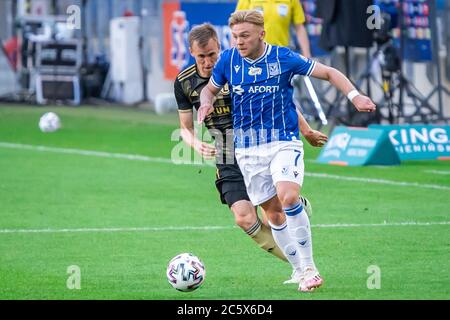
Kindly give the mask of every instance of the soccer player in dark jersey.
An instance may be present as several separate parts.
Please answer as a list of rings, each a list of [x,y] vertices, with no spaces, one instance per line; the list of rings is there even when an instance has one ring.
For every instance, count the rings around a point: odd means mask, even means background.
[[[212,136],[216,137],[214,146],[201,141],[194,135],[193,108],[198,109],[200,105],[200,92],[208,82],[215,64],[220,54],[220,48],[217,35],[213,27],[209,24],[204,24],[193,28],[189,35],[190,51],[196,62],[179,73],[174,84],[174,90],[178,106],[181,134],[184,141],[205,158],[216,157],[217,172],[216,177],[216,186],[220,194],[221,201],[229,206],[234,215],[236,224],[242,228],[260,247],[286,262],[286,257],[276,244],[269,227],[260,221],[255,208],[250,201],[246,191],[246,187],[240,170],[234,158],[234,149],[232,133],[233,126],[231,113],[232,107],[230,93],[226,84],[221,90],[214,104],[214,112],[205,119],[205,125],[212,132]],[[301,115],[299,115],[303,128],[302,132],[310,143],[315,146],[322,146],[327,140],[327,136],[315,130],[312,130]],[[312,210],[308,201],[304,198],[300,199],[310,211]]]

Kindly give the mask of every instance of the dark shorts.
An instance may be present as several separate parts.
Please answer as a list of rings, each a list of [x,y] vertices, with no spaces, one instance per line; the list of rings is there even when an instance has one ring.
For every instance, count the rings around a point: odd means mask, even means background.
[[[250,201],[247,193],[246,188],[242,174],[237,164],[225,164],[221,165],[217,164],[216,179],[215,183],[220,195],[221,201],[223,204],[227,204],[230,208],[236,202],[241,200],[245,200]]]

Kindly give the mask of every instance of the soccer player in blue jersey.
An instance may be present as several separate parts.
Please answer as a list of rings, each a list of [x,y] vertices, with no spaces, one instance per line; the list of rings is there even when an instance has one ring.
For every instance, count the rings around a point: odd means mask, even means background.
[[[215,111],[205,119],[205,125],[209,132],[215,139],[215,144],[211,145],[198,139],[194,129],[193,110],[200,108],[200,92],[208,82],[214,66],[218,59],[220,52],[220,47],[217,34],[212,25],[206,23],[193,27],[188,36],[190,53],[195,58],[195,64],[191,65],[179,73],[174,83],[174,92],[177,101],[180,121],[181,135],[184,141],[200,154],[207,159],[216,156],[216,186],[219,192],[222,203],[227,204],[234,215],[236,224],[240,227],[263,249],[283,260],[288,261],[284,254],[275,243],[271,229],[267,226],[266,219],[261,222],[254,207],[248,197],[243,177],[234,157],[232,133],[233,124],[231,112],[232,107],[231,94],[225,87],[217,98],[215,104]],[[299,123],[302,134],[309,143],[314,146],[323,146],[329,138],[320,132],[312,129],[299,112]],[[309,202],[305,197],[300,197],[308,215],[312,215],[312,208]],[[284,283],[299,283],[292,278]],[[227,160],[231,160],[229,164]]]
[[[360,94],[343,74],[337,70],[306,58],[284,47],[272,46],[264,42],[264,17],[257,11],[236,11],[230,16],[229,23],[236,46],[222,53],[214,69],[211,79],[200,95],[201,106],[198,111],[198,121],[202,122],[213,110],[213,98],[227,82],[232,93],[234,138],[236,159],[243,175],[249,197],[254,206],[260,205],[267,214],[275,241],[285,254],[298,275],[300,292],[309,292],[322,285],[323,280],[314,264],[310,223],[298,196],[300,192],[304,176],[303,145],[299,136],[297,113],[292,100],[293,89],[290,81],[295,74],[310,76],[328,81],[346,95],[360,112],[373,112],[377,108],[371,99]],[[289,239],[297,240],[293,245]]]

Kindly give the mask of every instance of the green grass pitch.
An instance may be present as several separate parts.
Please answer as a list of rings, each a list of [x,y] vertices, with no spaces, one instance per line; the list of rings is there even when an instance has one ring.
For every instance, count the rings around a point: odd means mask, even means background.
[[[0,110],[0,299],[281,299],[285,300],[332,299],[450,299],[450,163],[443,161],[410,161],[396,167],[336,167],[314,163],[320,150],[305,145],[306,174],[303,192],[312,202],[314,209],[312,224],[315,261],[325,280],[324,286],[310,294],[299,293],[295,287],[281,284],[291,273],[289,266],[261,250],[237,227],[227,207],[220,204],[214,184],[215,169],[211,166],[177,165],[169,163],[172,148],[178,143],[170,138],[178,123],[176,115],[157,116],[149,112],[127,109],[2,106]],[[202,287],[191,293],[176,292],[167,282],[165,272],[168,261],[180,252],[192,252],[202,259],[206,267],[206,280]],[[57,111],[64,127],[56,133],[42,134],[37,127],[39,116],[49,110]],[[79,266],[81,289],[69,289],[66,284],[70,276],[66,269],[73,265]],[[379,289],[368,289],[371,266],[377,266],[381,272]],[[145,156],[134,160],[129,157],[114,157],[115,153]],[[85,150],[104,153],[81,153]],[[187,227],[207,227],[199,230]]]

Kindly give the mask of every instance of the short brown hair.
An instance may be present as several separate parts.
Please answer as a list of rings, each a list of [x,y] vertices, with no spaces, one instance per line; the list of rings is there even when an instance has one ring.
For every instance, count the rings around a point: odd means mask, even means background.
[[[256,10],[243,10],[241,11],[237,11],[232,14],[229,19],[229,26],[231,29],[234,25],[244,23],[250,23],[261,27],[264,28],[264,18],[262,14],[258,11]]]
[[[197,41],[200,48],[207,46],[210,39],[214,39],[219,44],[217,33],[212,25],[208,23],[205,23],[194,27],[190,32],[188,37],[189,45],[192,48],[195,41]]]

